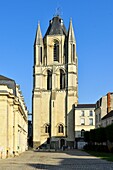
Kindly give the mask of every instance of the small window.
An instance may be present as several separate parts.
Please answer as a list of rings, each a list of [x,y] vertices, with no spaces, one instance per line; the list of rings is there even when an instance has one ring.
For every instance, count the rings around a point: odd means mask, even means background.
[[[83,128],[81,131],[81,137],[84,137],[84,134],[85,130]]]
[[[81,119],[81,125],[85,125],[85,119]]]
[[[89,125],[93,125],[93,119],[91,117],[89,120]]]
[[[93,110],[89,111],[89,116],[93,116],[93,111],[91,111]]]
[[[45,127],[45,133],[49,133],[50,131],[50,126],[47,124]]]
[[[61,123],[58,127],[58,133],[63,133],[64,129],[62,124]]]
[[[84,116],[84,111],[82,109],[81,114],[81,116]]]

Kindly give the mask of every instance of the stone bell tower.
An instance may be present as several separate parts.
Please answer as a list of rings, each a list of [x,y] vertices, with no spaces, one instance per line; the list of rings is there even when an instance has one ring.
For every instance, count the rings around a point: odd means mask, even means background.
[[[34,148],[38,147],[42,145],[53,148],[60,148],[64,145],[72,146],[73,148],[74,142],[74,123],[73,104],[78,104],[78,64],[76,52],[76,44],[74,32],[71,19],[70,22],[68,31],[67,32],[62,17],[61,19],[59,15],[55,15],[49,22],[49,26],[44,37],[43,38],[40,27],[40,23],[38,26],[35,39],[34,48],[34,56],[33,79],[33,86],[32,101],[33,123],[33,146]]]

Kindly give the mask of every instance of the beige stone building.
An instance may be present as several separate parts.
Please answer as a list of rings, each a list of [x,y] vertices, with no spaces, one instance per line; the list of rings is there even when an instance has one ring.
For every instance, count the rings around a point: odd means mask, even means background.
[[[0,156],[1,158],[5,158],[11,156],[24,152],[27,148],[27,131],[28,127],[27,120],[27,116],[28,112],[24,102],[24,99],[20,90],[20,89],[19,85],[16,84],[14,80],[8,78],[0,75],[0,130],[1,128],[0,137]]]
[[[32,100],[33,106],[32,104],[33,120],[33,144],[34,148],[38,147],[44,144],[45,145],[52,148],[60,148],[64,145],[67,145],[73,148],[74,144],[74,109],[73,105],[78,103],[78,61],[76,53],[76,43],[72,21],[71,19],[70,22],[68,31],[66,30],[63,19],[57,15],[52,18],[49,23],[49,26],[44,37],[43,38],[40,27],[40,23],[38,26],[35,39],[34,48],[34,57],[33,80],[33,93]]]
[[[77,104],[79,105],[75,106],[75,115],[74,113],[75,124],[74,128],[75,134],[75,148],[82,149],[83,147],[86,143],[84,141],[84,132],[86,131],[90,131],[90,130],[95,128],[95,111],[94,113],[95,108],[95,104]]]
[[[105,127],[112,124],[113,122],[113,110],[112,110],[104,116],[101,120],[101,126],[104,127]]]
[[[101,122],[103,117],[107,115],[105,114],[108,114],[112,109],[113,111],[113,93],[110,92],[108,93],[104,96],[99,99],[96,103],[95,114],[95,124],[96,128],[103,126],[102,125],[102,123]]]

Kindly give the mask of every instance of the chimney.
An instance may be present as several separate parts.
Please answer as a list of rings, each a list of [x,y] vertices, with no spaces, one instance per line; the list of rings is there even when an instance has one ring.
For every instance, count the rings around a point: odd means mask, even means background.
[[[108,93],[107,94],[107,112],[108,114],[111,110],[111,96],[110,92]]]

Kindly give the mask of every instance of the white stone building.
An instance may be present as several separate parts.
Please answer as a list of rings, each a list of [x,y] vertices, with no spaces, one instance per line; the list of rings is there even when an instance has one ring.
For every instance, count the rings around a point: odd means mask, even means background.
[[[49,23],[49,26],[46,33],[44,37],[42,37],[40,26],[40,24],[38,24],[34,46],[34,57],[33,80],[33,93],[32,100],[33,106],[32,104],[33,120],[33,144],[34,148],[38,147],[44,144],[45,145],[52,148],[61,148],[64,144],[74,148],[74,119],[73,120],[74,114],[74,110],[73,105],[78,103],[78,61],[76,53],[76,44],[73,26],[72,25],[72,19],[70,22],[68,32],[66,29],[63,20],[57,15],[52,18]]]
[[[27,149],[27,133],[28,129],[27,116],[28,112],[24,102],[24,99],[20,90],[20,87],[16,84],[14,80],[8,78],[0,75],[0,130],[1,128],[0,137],[0,152],[1,158],[5,158],[7,157],[16,155],[23,152]]]
[[[75,106],[75,115],[74,113],[75,124],[74,128],[75,134],[75,148],[82,149],[85,144],[84,139],[84,132],[86,131],[90,131],[90,130],[95,128],[95,111],[94,113],[95,108],[95,104],[77,104],[79,105]]]

